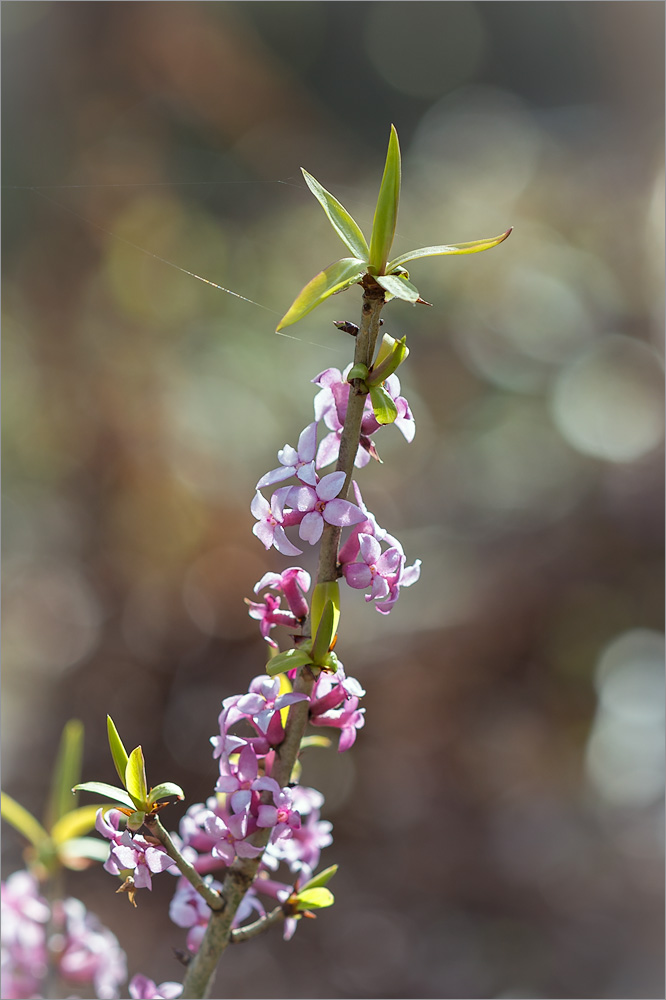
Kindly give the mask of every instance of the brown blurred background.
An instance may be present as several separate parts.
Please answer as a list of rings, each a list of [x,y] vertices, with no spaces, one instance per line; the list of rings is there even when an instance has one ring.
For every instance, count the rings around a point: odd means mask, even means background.
[[[391,428],[376,437],[383,460],[359,475],[367,503],[424,569],[387,620],[356,596],[347,602],[339,656],[367,689],[367,723],[351,753],[313,752],[304,777],[324,791],[336,838],[321,863],[339,863],[335,906],[283,945],[278,932],[231,950],[218,977],[217,998],[649,998],[663,996],[663,601],[662,597],[663,21],[662,3],[373,2],[3,3],[4,577],[3,788],[39,815],[62,725],[71,716],[86,722],[85,779],[113,780],[103,718],[110,711],[128,745],[143,744],[151,780],[178,780],[193,803],[209,795],[217,772],[208,743],[222,701],[262,671],[264,647],[242,601],[264,571],[288,565],[251,536],[253,485],[311,418],[312,376],[351,360],[350,342],[330,321],[358,316],[357,289],[333,300],[278,338],[275,323],[311,274],[345,252],[301,179],[303,164],[369,229],[391,121],[400,131],[404,182],[395,248],[471,240],[516,227],[509,241],[486,255],[415,262],[411,274],[432,310],[394,302],[385,309],[385,331],[408,336],[411,352],[402,381],[418,424],[411,447]],[[171,950],[185,935],[165,917],[174,882],[161,875],[133,912],[104,871],[68,876],[68,885],[118,934],[131,966],[159,981],[181,977]],[[21,842],[4,829],[5,875],[21,865]],[[193,271],[260,304],[249,304],[177,270]],[[172,808],[165,820],[175,830],[182,809]]]

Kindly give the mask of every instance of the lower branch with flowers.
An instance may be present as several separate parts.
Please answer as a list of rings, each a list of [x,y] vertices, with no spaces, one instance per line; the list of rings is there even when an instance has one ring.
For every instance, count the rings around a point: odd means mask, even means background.
[[[3,794],[3,816],[29,840],[30,872],[16,872],[3,886],[3,996],[9,1000],[47,995],[53,981],[92,984],[100,997],[116,997],[125,975],[125,957],[114,937],[75,900],[43,895],[38,882],[53,887],[62,868],[100,859],[134,907],[140,890],[151,889],[153,876],[166,871],[178,880],[168,913],[175,924],[187,930],[184,981],[156,984],[138,973],[129,981],[132,998],[210,997],[218,964],[226,948],[280,925],[285,940],[292,938],[302,919],[335,902],[328,885],[338,866],[318,870],[321,851],[332,843],[331,823],[320,817],[324,799],[319,791],[301,784],[301,753],[309,747],[329,745],[336,729],[339,753],[349,751],[365,721],[362,684],[347,672],[336,652],[341,619],[339,583],[362,592],[383,616],[392,612],[402,590],[419,580],[420,560],[408,565],[402,545],[366,506],[353,472],[380,458],[374,438],[384,425],[395,424],[409,443],[416,425],[396,372],[409,353],[405,341],[380,334],[380,312],[391,298],[423,303],[403,264],[420,256],[475,252],[494,246],[508,235],[470,244],[430,247],[387,261],[396,222],[400,175],[400,156],[396,132],[392,129],[370,245],[346,210],[305,171],[305,180],[354,257],[342,259],[319,274],[303,289],[277,329],[297,321],[332,294],[358,283],[364,291],[359,326],[346,321],[334,324],[354,341],[354,359],[344,371],[329,367],[315,377],[314,419],[301,431],[296,446],[286,445],[278,452],[278,466],[259,478],[250,508],[258,541],[291,560],[303,554],[299,545],[320,546],[316,581],[299,564],[265,574],[256,584],[247,608],[267,646],[265,670],[250,681],[247,691],[224,699],[211,743],[220,774],[207,802],[190,805],[175,832],[169,833],[159,817],[163,807],[185,793],[171,781],[149,787],[141,746],[128,754],[112,720],[107,717],[107,736],[120,787],[97,781],[80,783],[72,760],[77,756],[65,739],[55,774],[50,824],[41,825],[15,802]],[[88,791],[114,804],[71,809],[66,797]],[[93,823],[103,842],[85,836]]]

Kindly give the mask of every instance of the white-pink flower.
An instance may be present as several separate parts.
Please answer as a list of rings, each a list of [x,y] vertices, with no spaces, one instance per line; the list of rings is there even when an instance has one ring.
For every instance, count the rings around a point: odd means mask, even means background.
[[[323,532],[324,522],[341,527],[351,526],[365,519],[365,515],[356,505],[337,497],[344,484],[345,478],[344,472],[335,472],[323,477],[315,488],[307,486],[289,488],[287,502],[304,515],[300,523],[299,536],[313,545],[319,541]]]

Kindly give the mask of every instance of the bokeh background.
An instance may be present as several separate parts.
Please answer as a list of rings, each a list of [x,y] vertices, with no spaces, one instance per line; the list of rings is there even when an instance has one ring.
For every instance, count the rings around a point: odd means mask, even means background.
[[[433,309],[392,302],[384,312],[386,332],[408,336],[411,352],[402,381],[418,424],[411,447],[390,427],[376,437],[381,456],[360,478],[367,503],[424,569],[387,620],[357,598],[346,602],[340,657],[367,689],[367,724],[350,754],[311,753],[304,778],[324,790],[336,837],[321,863],[339,862],[335,905],[284,945],[278,931],[230,951],[214,995],[241,998],[649,998],[663,996],[663,460],[663,3],[303,2],[3,3],[4,662],[3,707],[4,789],[40,815],[62,725],[73,716],[86,725],[85,778],[113,779],[103,720],[110,711],[128,745],[143,744],[152,780],[178,780],[193,803],[209,795],[217,772],[208,743],[223,698],[241,691],[262,668],[264,647],[242,601],[262,573],[287,563],[252,537],[249,505],[257,479],[310,419],[314,374],[350,361],[350,340],[331,323],[359,315],[357,290],[332,300],[278,338],[275,323],[313,272],[345,253],[299,174],[303,164],[369,229],[391,121],[397,125],[403,150],[403,193],[395,249],[475,239],[516,227],[508,242],[484,255],[415,262],[411,274]],[[129,953],[129,967],[159,981],[181,977],[171,950],[185,940],[165,915],[174,882],[162,875],[134,912],[103,871],[68,876],[68,889],[103,917]],[[5,875],[21,865],[21,842],[4,829]],[[187,274],[192,271],[253,301],[235,298]]]

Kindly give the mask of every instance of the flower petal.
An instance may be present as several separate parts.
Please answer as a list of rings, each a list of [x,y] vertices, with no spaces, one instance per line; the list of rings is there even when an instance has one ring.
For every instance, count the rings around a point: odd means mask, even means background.
[[[329,501],[338,496],[343,486],[346,477],[344,472],[334,472],[323,477],[316,488],[316,492],[319,499],[325,501]]]
[[[323,520],[322,515],[318,512],[312,511],[305,514],[300,526],[299,531],[299,535],[304,541],[308,541],[312,545],[316,544],[320,539],[323,532]]]
[[[278,551],[287,556],[302,554],[302,551],[290,542],[283,528],[279,525],[275,527],[273,537],[273,543]]]
[[[323,513],[323,516],[328,523],[344,527],[358,523],[366,519],[366,515],[355,505],[347,501],[340,499],[334,499],[327,503]]]
[[[300,433],[298,444],[298,460],[302,462],[309,462],[313,460],[315,456],[316,445],[317,427],[316,422],[312,422]]]

